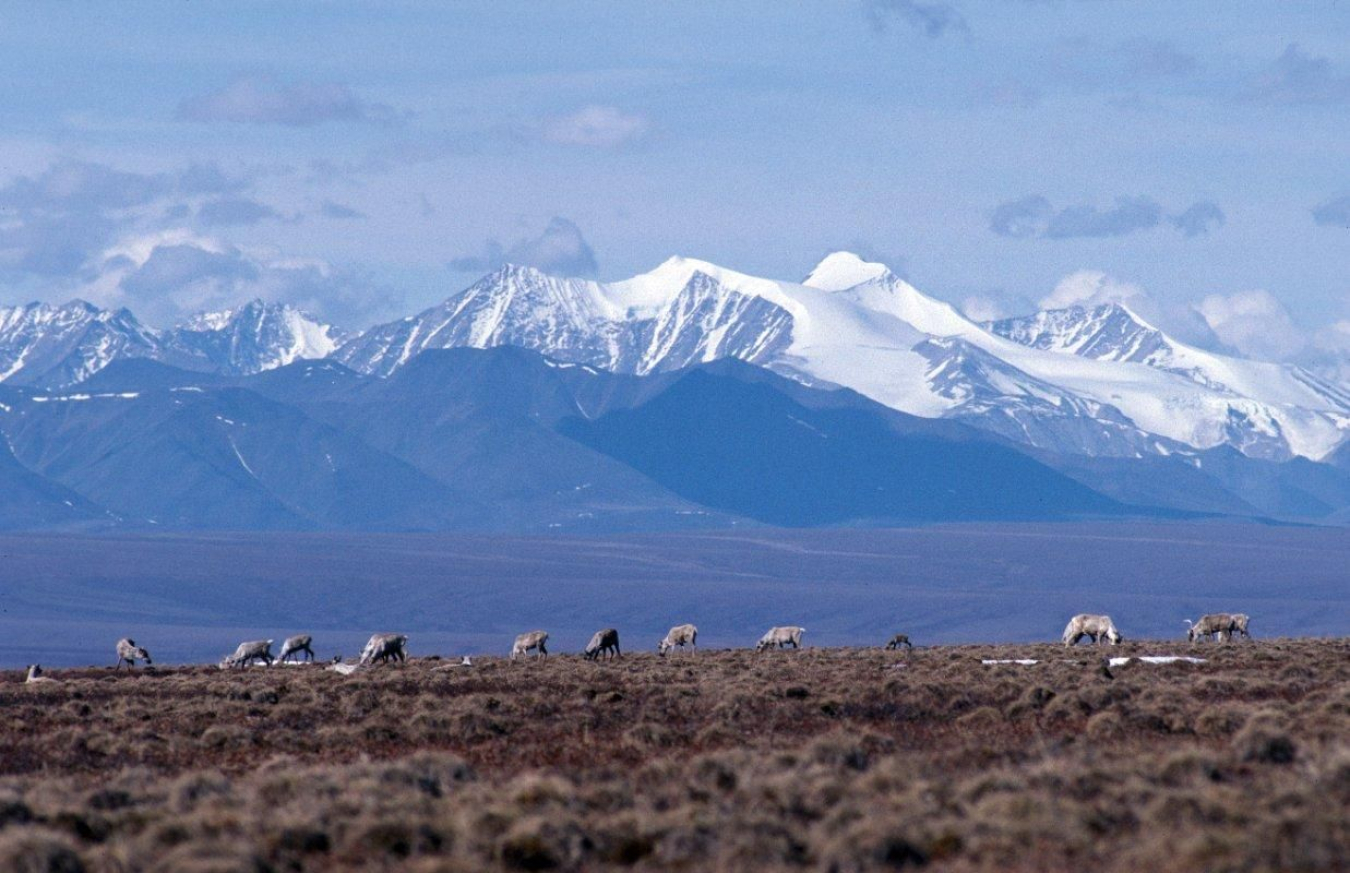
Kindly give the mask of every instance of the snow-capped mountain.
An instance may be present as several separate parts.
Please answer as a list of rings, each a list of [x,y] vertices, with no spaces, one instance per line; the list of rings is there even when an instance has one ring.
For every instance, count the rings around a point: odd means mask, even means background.
[[[1195,439],[1184,440],[1196,445],[1230,444],[1253,456],[1280,459],[1295,455],[1322,457],[1346,437],[1350,392],[1296,366],[1247,360],[1216,354],[1184,344],[1152,326],[1122,304],[1107,304],[1091,308],[1072,307],[984,324],[990,332],[1031,348],[1100,361],[1120,361],[1140,364],[1187,378],[1207,389],[1204,401],[1211,416],[1196,422]]]
[[[84,381],[117,359],[146,358],[186,369],[233,375],[246,375],[281,366],[301,358],[323,358],[332,352],[346,335],[285,304],[268,304],[256,300],[235,309],[198,315],[172,330],[161,331],[145,326],[128,309],[105,310],[84,301],[76,300],[63,304],[34,303],[0,309],[0,382],[46,388],[66,387]]]
[[[1188,446],[1140,429],[1114,406],[1086,398],[1025,372],[967,340],[957,337],[934,337],[921,342],[915,349],[929,359],[928,379],[933,390],[956,403],[944,415],[996,433],[1008,439],[1061,453],[1128,457],[1150,454],[1185,454]]]
[[[1172,364],[1175,347],[1166,335],[1146,323],[1125,306],[1117,303],[1109,303],[1089,308],[1079,306],[1055,310],[1045,310],[1029,315],[982,323],[991,332],[1032,348],[1069,353],[1098,360],[1129,361],[1167,368]]]
[[[376,327],[336,350],[336,359],[363,372],[386,375],[425,349],[519,345],[561,360],[632,374],[657,372],[724,357],[737,357],[807,382],[846,386],[896,409],[921,416],[961,418],[1040,448],[1088,454],[1163,454],[1227,444],[1256,456],[1278,459],[1298,455],[1318,459],[1333,451],[1350,433],[1350,394],[1295,368],[1214,355],[1176,342],[1121,307],[1053,312],[989,326],[973,323],[948,304],[928,297],[883,267],[842,251],[826,257],[800,284],[754,277],[688,258],[671,258],[651,272],[613,284],[551,277],[528,267],[506,266],[438,306],[398,322]]]
[[[164,344],[172,350],[202,360],[210,370],[231,375],[247,375],[286,365],[300,359],[324,358],[333,352],[346,336],[331,325],[323,324],[300,310],[285,304],[269,304],[256,299],[234,309],[196,315],[164,335]]]
[[[792,320],[785,310],[762,297],[724,288],[715,278],[695,268],[667,278],[656,289],[644,289],[638,280],[613,286],[582,280],[551,277],[531,268],[508,265],[451,299],[416,316],[371,329],[337,351],[336,360],[362,372],[388,375],[423,350],[464,346],[480,348],[510,345],[541,351],[561,359],[622,373],[643,375],[726,357],[761,363],[787,346]],[[675,290],[668,298],[660,293],[667,285]]]
[[[812,385],[847,387],[894,409],[929,418],[953,418],[1056,453],[1123,456],[1168,455],[1227,445],[1254,457],[1280,461],[1297,455],[1320,461],[1346,442],[1350,429],[1350,392],[1298,368],[1215,354],[1180,343],[1122,306],[1078,307],[985,324],[972,322],[950,305],[926,296],[884,267],[841,251],[825,258],[801,283],[760,278],[689,258],[671,258],[649,273],[609,283],[549,276],[529,267],[505,266],[431,309],[350,338],[291,307],[255,301],[227,311],[203,314],[165,332],[147,328],[126,310],[105,311],[84,302],[0,309],[0,382],[58,388],[83,381],[117,358],[142,356],[186,369],[237,376],[258,373],[299,359],[329,357],[362,373],[388,377],[425,349],[520,346],[552,358],[630,375],[661,373],[724,358],[738,358]]]
[[[119,357],[156,357],[160,350],[158,334],[139,322],[127,309],[103,310],[79,299],[63,304],[34,303],[0,309],[0,382],[39,387],[59,387],[82,381]]]

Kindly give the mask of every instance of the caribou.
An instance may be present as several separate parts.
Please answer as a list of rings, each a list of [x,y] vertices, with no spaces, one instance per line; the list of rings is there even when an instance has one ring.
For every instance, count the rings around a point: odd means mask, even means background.
[[[1067,625],[1063,634],[1063,642],[1066,647],[1071,647],[1084,637],[1089,637],[1095,645],[1106,639],[1113,645],[1120,643],[1123,638],[1108,615],[1080,614],[1073,617]]]
[[[243,668],[255,661],[261,661],[269,667],[275,660],[271,652],[272,640],[268,639],[243,642],[239,644],[234,653],[224,658],[219,665],[221,669],[238,668]]]
[[[385,633],[375,633],[368,641],[361,653],[357,666],[365,666],[380,662],[387,662],[391,660],[402,662],[406,661],[406,648],[408,641],[408,636],[403,634]]]
[[[123,663],[127,664],[129,670],[133,669],[137,660],[143,661],[147,666],[153,663],[147,650],[139,646],[131,638],[121,638],[116,645],[116,651],[118,655],[118,661],[115,670],[120,669]]]
[[[662,656],[675,647],[684,648],[686,644],[696,651],[696,641],[699,630],[692,624],[683,624],[672,627],[658,645],[658,654]]]
[[[1210,640],[1215,637],[1224,642],[1230,641],[1234,632],[1250,639],[1248,628],[1249,618],[1246,614],[1214,613],[1203,615],[1196,622],[1186,619],[1188,641],[1196,642],[1202,639]]]
[[[756,647],[756,651],[761,651],[772,648],[782,648],[789,644],[795,649],[800,648],[802,635],[805,631],[805,628],[794,626],[771,627],[759,641]]]
[[[520,656],[527,656],[530,651],[536,651],[539,658],[546,658],[548,654],[546,647],[546,643],[549,637],[547,632],[540,630],[519,634],[515,639],[509,659],[513,660]]]
[[[583,654],[587,660],[596,660],[607,654],[612,658],[617,657],[622,657],[619,647],[619,639],[617,629],[613,628],[606,628],[595,633],[586,647]]]
[[[315,659],[315,654],[311,648],[312,636],[308,634],[299,634],[285,639],[278,657],[278,662],[286,662],[294,655],[299,655],[304,661],[311,661]]]

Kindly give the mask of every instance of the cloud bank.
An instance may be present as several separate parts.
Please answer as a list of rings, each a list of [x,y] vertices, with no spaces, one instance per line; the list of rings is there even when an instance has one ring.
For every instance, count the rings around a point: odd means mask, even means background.
[[[1158,227],[1165,220],[1189,239],[1204,235],[1223,225],[1225,217],[1218,205],[1207,201],[1196,202],[1180,213],[1168,215],[1157,201],[1147,196],[1117,197],[1111,207],[1103,209],[1093,204],[1075,204],[1056,209],[1047,198],[1039,194],[1030,195],[998,205],[990,215],[989,229],[998,235],[1011,238],[1038,238],[1054,240],[1119,237]]]
[[[1350,228],[1350,194],[1329,200],[1313,208],[1312,213],[1313,219],[1318,225],[1334,227]]]
[[[573,276],[594,276],[599,270],[594,253],[575,223],[565,218],[555,216],[539,236],[519,241],[508,249],[495,240],[487,240],[482,254],[462,256],[451,261],[448,267],[457,272],[486,272],[497,269],[508,263],[534,267],[552,275]]]
[[[921,32],[929,38],[937,38],[949,34],[969,34],[970,28],[964,16],[951,4],[939,2],[920,2],[916,0],[870,0],[865,6],[867,18],[873,29],[878,32],[887,31],[892,20],[897,20]]]
[[[1248,96],[1254,101],[1278,105],[1336,105],[1350,103],[1350,76],[1337,74],[1328,59],[1310,56],[1302,51],[1297,44],[1290,44],[1280,56],[1253,84]]]
[[[574,113],[550,119],[543,125],[542,138],[551,143],[575,146],[606,148],[614,148],[636,142],[644,138],[650,130],[649,121],[643,116],[624,112],[612,106],[589,105]]]
[[[302,82],[285,84],[266,77],[243,77],[235,80],[220,90],[185,99],[178,105],[177,120],[206,123],[217,122],[303,127],[338,121],[388,124],[398,120],[401,114],[386,104],[365,101],[357,97],[343,84]]]

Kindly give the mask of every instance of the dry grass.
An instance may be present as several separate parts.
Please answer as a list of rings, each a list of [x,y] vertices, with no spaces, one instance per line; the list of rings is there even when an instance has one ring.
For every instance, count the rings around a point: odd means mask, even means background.
[[[53,871],[472,870],[729,870],[797,868],[842,871],[919,867],[958,871],[1253,871],[1344,870],[1350,847],[1350,641],[1302,640],[1196,647],[1212,661],[1202,665],[1128,665],[1105,674],[1092,649],[1051,646],[941,647],[907,653],[841,649],[627,656],[612,663],[585,663],[577,655],[521,664],[485,658],[466,670],[429,658],[346,678],[318,667],[257,669],[233,673],[198,667],[116,675],[109,670],[52,671],[61,684],[24,687],[17,672],[0,679],[0,869]],[[1172,643],[1118,646],[1111,654],[1192,650]],[[980,665],[982,657],[1046,659],[1033,667]]]

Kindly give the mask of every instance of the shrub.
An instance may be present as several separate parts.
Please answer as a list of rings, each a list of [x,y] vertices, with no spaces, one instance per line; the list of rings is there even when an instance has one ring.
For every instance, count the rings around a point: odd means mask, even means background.
[[[10,873],[84,873],[85,867],[72,844],[65,838],[54,832],[38,828],[0,830],[0,868]]]

